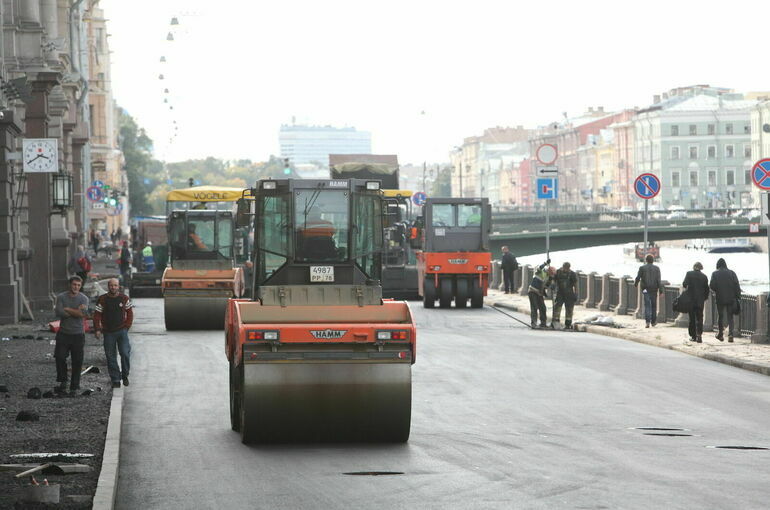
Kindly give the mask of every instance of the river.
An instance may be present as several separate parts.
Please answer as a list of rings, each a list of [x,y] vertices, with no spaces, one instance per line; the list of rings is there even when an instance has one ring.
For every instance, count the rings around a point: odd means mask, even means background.
[[[770,282],[767,253],[735,253],[713,254],[704,251],[670,246],[663,244],[661,248],[661,260],[656,263],[661,269],[662,278],[673,284],[681,284],[687,271],[692,269],[693,264],[698,261],[704,265],[704,272],[708,277],[716,268],[716,263],[719,258],[724,258],[729,268],[735,271],[740,281],[743,292],[747,294],[756,294],[767,292]],[[640,264],[631,256],[624,255],[624,245],[604,246],[551,252],[552,265],[559,268],[564,261],[569,261],[573,270],[585,272],[610,273],[617,276],[628,275],[635,276]],[[544,262],[545,254],[518,257],[519,264],[535,265]]]

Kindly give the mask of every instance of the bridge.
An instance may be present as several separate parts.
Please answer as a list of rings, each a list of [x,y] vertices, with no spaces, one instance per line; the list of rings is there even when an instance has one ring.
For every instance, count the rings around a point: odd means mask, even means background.
[[[550,250],[554,251],[643,241],[643,215],[636,212],[610,212],[560,211],[551,215]],[[654,241],[765,236],[764,228],[757,233],[750,233],[748,223],[759,222],[759,210],[744,210],[737,214],[735,210],[708,209],[671,212],[665,211],[651,211],[648,227],[648,241]],[[493,213],[491,244],[494,254],[504,245],[510,246],[518,256],[537,254],[545,252],[545,212],[528,212],[520,214],[510,213]]]

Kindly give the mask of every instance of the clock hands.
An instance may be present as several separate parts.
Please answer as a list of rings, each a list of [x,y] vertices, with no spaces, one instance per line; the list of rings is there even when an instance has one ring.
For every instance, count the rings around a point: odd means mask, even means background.
[[[28,161],[27,160],[27,164],[30,164],[36,160],[44,156],[41,155],[43,154],[39,154],[32,159]]]

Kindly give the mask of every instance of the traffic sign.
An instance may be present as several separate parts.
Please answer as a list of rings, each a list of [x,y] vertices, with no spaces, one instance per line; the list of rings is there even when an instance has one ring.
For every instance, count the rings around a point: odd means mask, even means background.
[[[752,169],[751,175],[753,183],[762,190],[770,190],[770,158],[765,158],[756,162]]]
[[[549,166],[553,164],[556,160],[558,156],[558,151],[556,146],[552,144],[541,144],[536,150],[536,158],[541,165]]]
[[[87,188],[87,197],[90,201],[95,202],[101,201],[103,197],[103,193],[101,188],[95,185]]]
[[[425,192],[419,192],[413,193],[412,199],[413,203],[418,206],[423,206],[427,200],[427,196]]]
[[[100,188],[104,186],[104,185],[103,181],[99,180],[95,180],[92,182],[92,186],[98,187]]]
[[[755,223],[751,222],[753,223],[749,223],[749,233],[759,233],[759,223]]]
[[[537,181],[537,197],[540,199],[558,199],[558,178],[538,178]]]
[[[549,177],[554,178],[558,176],[558,166],[542,166],[538,165],[536,168],[536,173],[538,177]]]
[[[102,189],[105,190],[105,191],[110,189],[111,187],[112,186],[106,184],[102,186]]]
[[[634,191],[641,199],[651,199],[658,195],[661,189],[661,183],[658,177],[650,173],[646,173],[638,176],[634,182]]]
[[[92,204],[92,209],[104,209],[104,203],[102,202],[96,202]]]

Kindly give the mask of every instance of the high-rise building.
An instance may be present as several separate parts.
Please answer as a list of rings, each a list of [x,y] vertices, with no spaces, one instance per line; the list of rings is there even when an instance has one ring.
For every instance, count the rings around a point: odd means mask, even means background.
[[[372,154],[371,143],[371,133],[366,131],[358,131],[352,127],[339,128],[328,126],[282,125],[279,133],[280,153],[282,158],[288,158],[293,165],[305,165],[309,164],[324,167],[328,165],[328,154]]]

